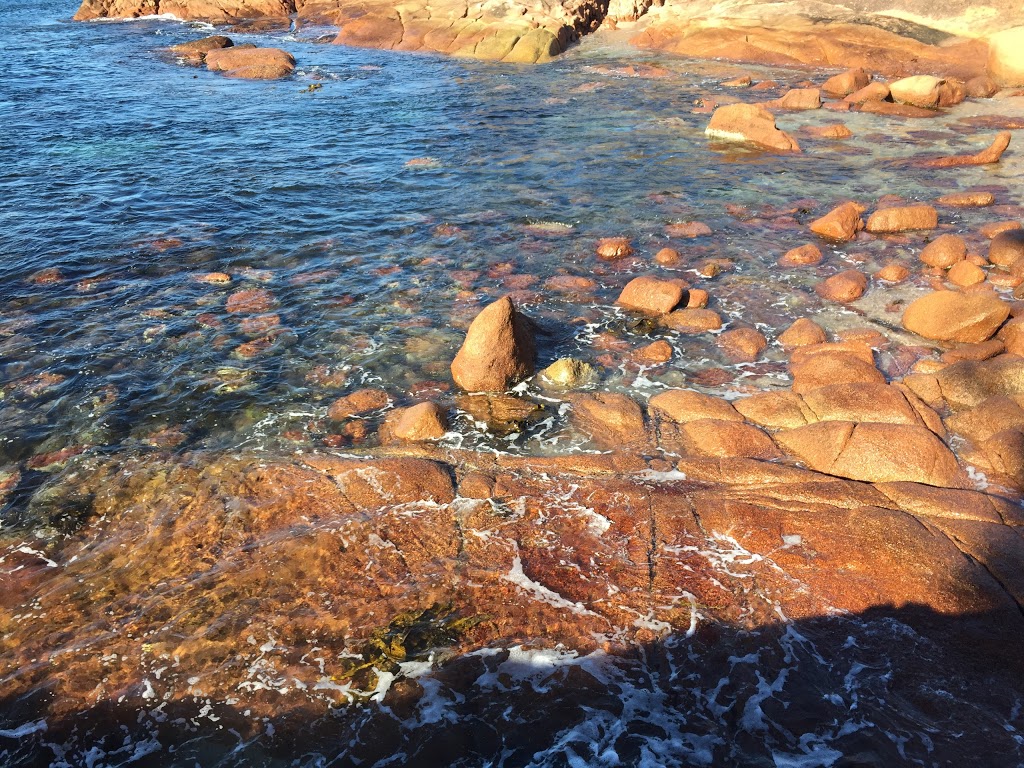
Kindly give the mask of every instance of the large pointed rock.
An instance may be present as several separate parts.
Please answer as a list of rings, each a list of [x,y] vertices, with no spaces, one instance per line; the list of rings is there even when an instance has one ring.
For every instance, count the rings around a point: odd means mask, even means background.
[[[485,392],[504,391],[534,373],[535,346],[530,321],[518,312],[510,298],[506,296],[487,306],[471,323],[464,342],[450,367],[454,380],[463,390]]]

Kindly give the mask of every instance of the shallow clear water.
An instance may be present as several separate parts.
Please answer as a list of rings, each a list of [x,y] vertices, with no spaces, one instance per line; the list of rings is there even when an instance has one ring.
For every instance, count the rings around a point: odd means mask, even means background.
[[[917,122],[824,112],[780,116],[783,128],[843,120],[858,136],[847,143],[804,139],[805,155],[789,157],[711,146],[702,135],[708,116],[691,112],[699,98],[733,96],[715,85],[737,68],[638,53],[594,40],[548,66],[520,67],[347,48],[285,36],[276,41],[297,55],[299,74],[281,82],[239,82],[176,64],[158,49],[205,34],[209,29],[170,21],[74,24],[74,3],[18,0],[7,7],[23,24],[3,30],[0,58],[7,73],[0,106],[6,161],[0,171],[0,420],[0,466],[67,447],[110,450],[147,444],[220,447],[318,444],[332,429],[323,420],[326,404],[339,394],[368,382],[388,389],[397,405],[425,396],[451,404],[449,365],[469,321],[484,303],[510,290],[542,325],[540,364],[571,354],[604,364],[603,388],[631,387],[638,374],[621,366],[627,351],[652,339],[610,305],[631,275],[654,270],[651,255],[666,244],[681,249],[686,263],[674,273],[711,292],[713,306],[735,321],[778,330],[796,316],[824,311],[809,288],[814,281],[845,266],[852,253],[863,267],[912,254],[910,247],[874,241],[829,254],[822,268],[793,272],[773,266],[781,252],[807,241],[805,228],[778,215],[797,206],[800,223],[847,196],[870,202],[889,193],[922,200],[967,185],[1005,185],[1019,170],[1017,161],[930,176],[880,166],[879,159],[975,146],[986,138],[958,130],[956,119],[992,105],[969,105],[940,120]],[[781,365],[730,366],[710,338],[669,335],[678,353],[672,363],[641,375],[636,393],[685,382],[720,392],[785,381]],[[520,450],[564,450],[573,444],[557,417],[532,428],[534,440],[494,438],[458,416],[454,428],[466,443]],[[249,347],[266,329],[247,329],[224,306],[229,293],[256,286],[272,291],[280,326]],[[637,256],[611,266],[592,255],[598,237],[632,237]],[[709,224],[714,235],[684,242],[666,236],[665,224],[691,219]],[[594,278],[596,288],[576,296],[553,288],[545,279],[561,273]],[[704,258],[734,259],[734,269],[708,281],[689,270]],[[661,66],[666,77],[633,77],[623,66],[640,61]],[[855,314],[828,308],[822,317],[834,327],[865,322]],[[197,282],[198,274],[228,272],[229,286]],[[726,204],[746,205],[757,216],[749,221],[729,214]],[[793,85],[801,73],[755,71]],[[47,267],[61,271],[55,282],[29,279]],[[709,367],[730,371],[705,379],[692,375]]]

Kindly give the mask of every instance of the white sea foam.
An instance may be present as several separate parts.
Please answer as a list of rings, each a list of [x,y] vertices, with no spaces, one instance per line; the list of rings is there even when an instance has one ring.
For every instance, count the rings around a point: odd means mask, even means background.
[[[45,732],[47,728],[46,720],[42,719],[31,723],[27,723],[13,729],[0,729],[0,738],[19,739],[32,734],[40,732]]]

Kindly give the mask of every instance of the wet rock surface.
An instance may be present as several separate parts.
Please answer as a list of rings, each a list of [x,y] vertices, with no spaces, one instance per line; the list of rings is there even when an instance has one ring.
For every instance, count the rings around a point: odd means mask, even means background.
[[[1020,509],[997,496],[877,478],[874,485],[750,459],[687,458],[665,473],[627,454],[531,459],[434,450],[426,458],[189,456],[171,462],[158,457],[80,467],[90,498],[75,534],[44,552],[7,552],[0,618],[5,722],[47,721],[47,731],[30,731],[4,755],[24,758],[91,722],[125,723],[123,734],[174,744],[182,721],[148,714],[128,720],[129,706],[177,714],[207,712],[238,731],[244,760],[305,748],[347,760],[378,760],[395,751],[454,760],[524,749],[532,753],[581,727],[583,707],[591,724],[639,705],[629,727],[603,735],[622,749],[641,722],[707,742],[698,753],[726,756],[800,747],[786,735],[798,727],[841,750],[854,750],[857,739],[821,730],[820,698],[849,695],[841,685],[854,665],[884,658],[915,678],[941,661],[955,670],[943,678],[958,691],[959,733],[1014,744],[986,713],[1016,692],[1004,673],[1018,662],[1007,640],[1021,630],[1022,588],[1010,565],[1020,552]],[[946,711],[886,702],[905,683],[861,672],[860,717],[944,721]],[[770,716],[776,729],[766,745],[754,725],[694,710],[685,693],[706,676],[735,701]],[[821,426],[842,435],[831,466],[853,453],[875,456],[897,426],[825,422]],[[451,714],[476,736],[441,740],[429,712]],[[926,748],[915,740],[871,740],[875,754]],[[929,746],[955,756],[962,747],[935,732]],[[735,654],[746,648],[760,659],[747,675]],[[771,696],[758,698],[758,677],[778,679]],[[22,606],[30,603],[48,622],[25,621]],[[1003,685],[985,686],[998,663]],[[655,686],[657,701],[633,698]],[[50,628],[80,626],[73,637]]]
[[[354,45],[541,62],[596,27],[662,49],[754,65],[696,64],[649,52],[627,62],[582,49],[557,65],[547,90],[519,69],[418,57],[445,75],[431,82],[410,77],[407,58],[334,48],[297,72],[323,92],[281,83],[260,88],[267,102],[299,122],[330,103],[330,120],[311,143],[292,124],[259,137],[260,155],[224,164],[224,187],[174,176],[191,197],[229,205],[231,224],[155,233],[86,265],[62,256],[8,269],[0,327],[0,505],[0,762],[84,764],[155,745],[178,750],[149,760],[240,765],[295,761],[474,765],[655,764],[971,764],[986,750],[1020,759],[1018,691],[1024,381],[1016,144],[993,132],[1020,130],[1015,96],[957,106],[956,100],[992,96],[981,45],[861,8],[808,23],[804,6],[756,9],[712,26],[694,22],[706,4],[422,6],[248,3],[85,3],[110,15],[173,12],[252,31],[270,17],[288,39],[314,33]],[[733,141],[705,140],[705,128],[730,112],[755,115],[769,141]],[[62,156],[115,158],[115,150],[91,137]],[[264,163],[275,168],[272,206],[250,179]],[[348,124],[344,114],[372,92],[375,120]],[[220,42],[198,41],[183,58],[230,56]],[[898,79],[927,75],[921,98],[901,96]],[[290,203],[313,187],[317,205],[297,215]],[[207,77],[220,94],[255,87]],[[109,199],[121,223],[144,214]],[[337,219],[336,208],[366,202],[356,218]],[[484,143],[465,140],[469,123],[488,135]],[[387,134],[388,152],[358,142]],[[209,138],[232,117],[203,124]]]

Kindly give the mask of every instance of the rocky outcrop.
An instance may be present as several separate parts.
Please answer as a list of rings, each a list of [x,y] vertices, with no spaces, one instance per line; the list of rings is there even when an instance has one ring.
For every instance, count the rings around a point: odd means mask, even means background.
[[[221,35],[213,35],[173,46],[169,50],[188,64],[199,65],[205,62],[205,57],[208,52],[234,46],[229,37]]]
[[[384,0],[185,0],[85,0],[74,18],[81,20],[100,18],[131,18],[145,15],[170,14],[178,17],[226,24],[255,19],[278,20],[287,25],[294,16],[297,25],[332,25],[340,29],[335,42],[348,45],[408,51],[424,51],[518,63],[545,61],[562,52],[577,37],[593,30],[603,19],[609,6],[597,0],[572,0],[566,3],[543,0],[537,3],[514,2],[502,3],[447,0],[434,4],[398,4]],[[647,7],[640,1],[634,12],[642,13]],[[620,12],[625,16],[629,14],[623,5]]]
[[[966,480],[953,454],[940,439],[922,426],[868,422],[859,424],[843,421],[823,421],[816,424],[778,433],[775,438],[787,450],[801,458],[811,469],[833,475],[870,482],[907,481],[946,487],[964,487]]]
[[[1015,574],[1021,555],[1020,510],[1000,496],[887,478],[894,466],[916,466],[924,483],[956,483],[956,475],[932,433],[913,427],[832,422],[782,433],[780,440],[806,451],[806,462],[829,473],[742,458],[689,457],[667,466],[620,454],[539,458],[408,447],[406,457],[196,455],[115,460],[79,472],[78,486],[86,496],[80,529],[46,547],[7,548],[0,604],[0,669],[8,702],[36,702],[52,737],[66,717],[79,725],[90,712],[109,718],[112,699],[178,713],[191,704],[242,730],[273,722],[284,740],[292,722],[305,748],[314,748],[307,724],[326,715],[333,744],[349,711],[365,719],[383,700],[393,736],[367,740],[391,751],[402,736],[395,717],[415,729],[423,690],[452,685],[481,704],[495,693],[479,690],[489,675],[509,690],[515,665],[499,666],[515,645],[520,671],[529,667],[525,648],[540,650],[550,672],[556,653],[629,660],[632,646],[664,655],[674,642],[691,654],[709,644],[700,666],[735,655],[726,638],[733,629],[748,635],[779,624],[786,632],[815,617],[912,605],[945,617],[972,638],[970,657],[977,662],[978,640],[1019,636],[1024,586]],[[584,662],[569,687],[586,686],[587,718],[607,698]],[[800,734],[807,731],[823,704],[818,676],[812,708],[798,712]],[[531,711],[546,721],[560,712],[557,702],[531,696]],[[988,611],[987,634],[971,635],[968,616]],[[460,697],[423,698],[436,714]],[[826,433],[813,452],[803,447],[812,430]],[[1009,438],[998,437],[992,451],[1008,457]],[[624,694],[621,687],[609,695],[621,716]],[[787,656],[808,644],[804,636],[785,646]],[[45,611],[46,621],[24,621],[25,611]],[[836,477],[840,473],[878,478],[869,483]],[[894,452],[910,438],[921,452]],[[672,703],[658,703],[658,718],[671,715]],[[97,697],[97,680],[117,695]],[[247,716],[232,721],[230,700]],[[495,667],[469,665],[474,653]],[[839,627],[838,645],[850,635]]]
[[[295,70],[295,59],[286,51],[276,48],[251,48],[234,46],[207,51],[205,55],[205,64],[209,70],[223,73],[227,77],[242,79],[270,80],[285,77]]]

